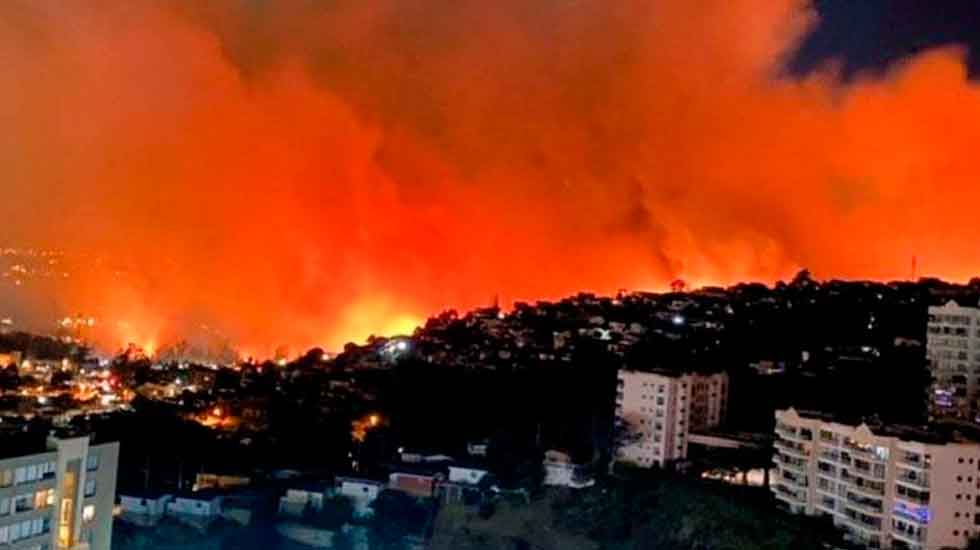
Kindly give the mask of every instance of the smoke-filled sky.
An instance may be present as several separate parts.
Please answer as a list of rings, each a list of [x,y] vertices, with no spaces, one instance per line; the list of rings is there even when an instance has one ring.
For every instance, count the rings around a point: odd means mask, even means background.
[[[281,2],[257,0],[82,2],[7,0],[0,4],[0,214],[3,241],[102,254],[137,274],[124,280],[81,277],[64,282],[56,299],[65,312],[91,311],[130,323],[122,339],[165,341],[202,322],[218,325],[247,349],[265,354],[277,345],[338,347],[346,340],[405,330],[434,311],[504,300],[552,298],[581,290],[658,289],[677,276],[697,284],[785,278],[804,265],[822,277],[905,278],[915,256],[920,273],[962,280],[980,272],[976,147],[980,140],[980,89],[969,80],[972,4],[963,2],[750,0],[300,0]]]

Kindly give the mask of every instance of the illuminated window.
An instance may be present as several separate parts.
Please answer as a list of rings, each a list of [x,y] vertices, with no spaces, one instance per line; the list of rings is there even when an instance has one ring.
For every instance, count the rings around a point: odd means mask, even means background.
[[[72,503],[72,499],[65,498],[62,502],[60,520],[61,524],[67,524],[71,521]]]
[[[82,518],[84,522],[91,522],[95,517],[95,505],[86,505],[83,509]]]

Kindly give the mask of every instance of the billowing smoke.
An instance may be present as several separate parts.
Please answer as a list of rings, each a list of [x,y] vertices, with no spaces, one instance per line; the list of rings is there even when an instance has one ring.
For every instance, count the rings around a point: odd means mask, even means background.
[[[584,289],[659,288],[678,276],[699,284],[786,277],[804,265],[823,277],[907,278],[914,255],[921,273],[964,279],[980,271],[974,245],[980,241],[973,149],[980,140],[980,91],[967,79],[963,52],[953,48],[928,51],[880,75],[840,80],[832,64],[804,76],[788,76],[785,66],[818,16],[801,0],[439,0],[166,2],[149,0],[77,3],[11,0],[0,5],[0,211],[4,241],[37,243],[96,254],[130,269],[128,278],[78,277],[62,284],[58,301],[67,312],[90,310],[128,323],[118,338],[166,340],[202,322],[220,326],[236,341],[264,354],[277,345],[336,347],[348,339],[401,330],[443,307],[467,307],[491,301],[554,297]]]

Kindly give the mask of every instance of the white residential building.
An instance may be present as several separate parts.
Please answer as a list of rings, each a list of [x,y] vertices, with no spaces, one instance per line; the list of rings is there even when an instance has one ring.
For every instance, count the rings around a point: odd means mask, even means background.
[[[323,508],[324,501],[332,496],[334,488],[324,483],[311,483],[303,482],[287,488],[285,495],[279,499],[279,513],[284,516],[301,517],[309,510],[319,513]]]
[[[453,483],[460,483],[472,485],[478,485],[485,477],[489,475],[489,470],[482,466],[458,464],[449,465],[449,481]]]
[[[22,550],[110,550],[113,513],[119,447],[118,443],[93,444],[88,436],[52,436],[45,441],[0,440],[0,548]]]
[[[937,425],[931,430],[896,427],[875,427],[834,422],[828,417],[789,409],[776,412],[775,473],[770,486],[775,498],[792,513],[828,516],[854,540],[870,548],[925,550],[965,548],[970,538],[980,533],[980,443],[962,438],[962,432],[945,425]]]
[[[167,503],[167,513],[180,519],[195,521],[200,520],[213,520],[221,516],[222,508],[223,494],[213,490],[201,490],[203,491],[187,492],[175,495],[174,499]]]
[[[351,500],[354,510],[354,515],[359,518],[367,518],[373,516],[373,512],[372,505],[379,495],[386,487],[386,482],[365,479],[344,477],[338,477],[336,480],[336,493],[343,496]]]
[[[618,461],[644,467],[663,466],[687,457],[689,431],[712,429],[722,423],[726,413],[729,382],[727,373],[706,375],[690,373],[648,372],[619,370],[616,411],[618,422],[623,426],[625,434],[618,450]]]
[[[153,525],[165,516],[168,504],[173,501],[173,494],[157,491],[130,491],[119,495],[120,516],[129,522],[141,525]]]
[[[927,336],[927,355],[932,373],[935,380],[933,400],[934,409],[937,413],[975,420],[978,412],[977,400],[980,395],[980,308],[960,306],[952,300],[943,305],[930,307]]]
[[[547,486],[558,486],[579,489],[594,486],[596,481],[586,466],[574,463],[568,454],[557,450],[550,450],[545,453],[543,464],[545,475],[543,484]]]

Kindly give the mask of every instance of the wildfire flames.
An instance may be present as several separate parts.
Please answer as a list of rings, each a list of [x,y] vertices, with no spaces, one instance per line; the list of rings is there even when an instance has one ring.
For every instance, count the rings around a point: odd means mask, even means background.
[[[787,75],[783,64],[817,19],[807,3],[797,0],[579,0],[299,2],[12,2],[0,4],[0,215],[10,242],[42,242],[72,250],[97,250],[132,267],[127,279],[75,277],[64,281],[55,297],[62,308],[126,321],[115,337],[162,344],[205,321],[259,354],[280,346],[335,348],[373,333],[405,332],[431,312],[504,300],[552,298],[581,290],[666,289],[676,279],[699,284],[785,278],[804,265],[821,277],[908,278],[914,256],[920,273],[962,280],[980,272],[975,249],[980,236],[974,148],[980,141],[980,90],[968,80],[961,50],[931,50],[878,77],[842,84],[831,67],[805,77]]]

